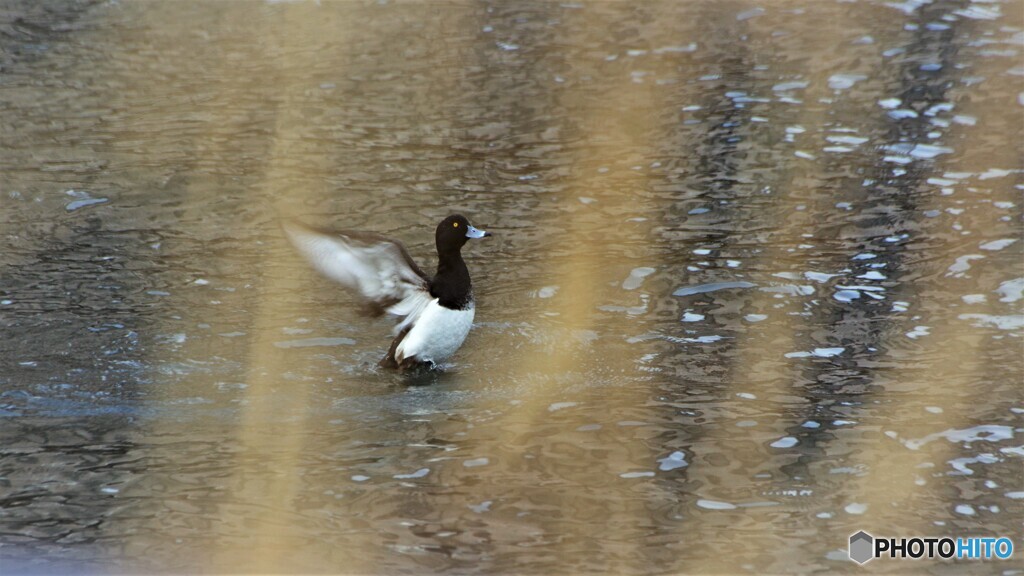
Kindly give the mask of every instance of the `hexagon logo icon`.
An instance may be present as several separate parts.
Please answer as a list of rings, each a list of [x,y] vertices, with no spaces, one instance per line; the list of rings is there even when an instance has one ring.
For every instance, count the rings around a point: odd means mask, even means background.
[[[860,564],[864,564],[873,558],[873,537],[869,534],[862,530],[850,536],[849,541],[849,555],[850,559],[855,561]]]

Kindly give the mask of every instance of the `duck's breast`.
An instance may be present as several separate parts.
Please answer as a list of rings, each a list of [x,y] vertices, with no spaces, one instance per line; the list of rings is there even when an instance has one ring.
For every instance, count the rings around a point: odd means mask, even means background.
[[[428,361],[436,363],[442,362],[456,352],[464,341],[472,326],[475,310],[472,301],[465,309],[455,310],[441,306],[435,298],[426,306],[421,314],[415,321],[412,328],[396,349],[396,357],[400,363],[402,359],[414,357],[422,361]]]

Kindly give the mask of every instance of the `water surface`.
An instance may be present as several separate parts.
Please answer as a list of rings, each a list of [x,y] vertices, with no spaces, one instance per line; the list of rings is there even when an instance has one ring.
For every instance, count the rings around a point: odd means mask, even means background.
[[[39,572],[634,573],[853,572],[845,547],[849,534],[1019,537],[1022,520],[1024,273],[1021,226],[1024,12],[1019,2],[950,2],[932,2],[364,3],[348,2],[10,2],[0,24],[0,563],[7,572]],[[466,248],[478,303],[474,332],[444,372],[410,380],[375,368],[389,341],[390,323],[358,316],[352,298],[297,259],[277,227],[281,217],[393,235],[430,269],[435,222],[455,210],[496,235]],[[1019,559],[1000,563],[876,562],[877,569],[992,573],[1023,568]]]

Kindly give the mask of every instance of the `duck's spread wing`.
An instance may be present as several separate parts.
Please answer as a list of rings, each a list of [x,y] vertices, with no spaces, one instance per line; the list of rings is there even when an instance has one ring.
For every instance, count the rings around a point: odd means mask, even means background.
[[[385,310],[398,316],[415,317],[419,312],[423,302],[429,300],[428,278],[410,257],[404,246],[383,236],[364,232],[342,231],[332,232],[316,229],[297,222],[282,222],[282,227],[294,246],[319,272],[349,288],[356,291],[379,310]]]

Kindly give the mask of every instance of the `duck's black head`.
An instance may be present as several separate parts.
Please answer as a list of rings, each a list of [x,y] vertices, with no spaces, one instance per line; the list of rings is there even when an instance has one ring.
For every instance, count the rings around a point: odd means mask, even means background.
[[[481,238],[492,235],[490,233],[474,228],[465,217],[459,214],[455,214],[446,218],[438,225],[435,236],[437,250],[439,254],[459,252],[462,246],[471,238]]]

